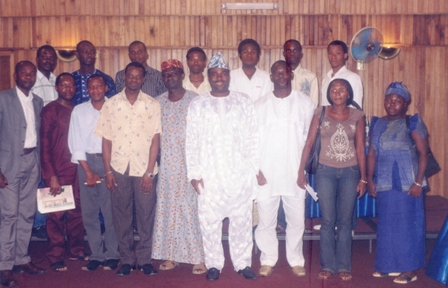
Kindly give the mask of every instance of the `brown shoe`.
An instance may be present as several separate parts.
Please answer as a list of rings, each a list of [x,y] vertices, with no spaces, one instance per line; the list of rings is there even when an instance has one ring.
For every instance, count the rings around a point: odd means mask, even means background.
[[[0,284],[7,287],[10,287],[18,285],[18,284],[14,277],[13,276],[12,270],[4,270],[0,271]]]
[[[47,271],[45,269],[35,266],[32,262],[28,262],[30,263],[19,265],[15,265],[12,270],[15,274],[26,273],[32,275],[38,275],[45,274]]]

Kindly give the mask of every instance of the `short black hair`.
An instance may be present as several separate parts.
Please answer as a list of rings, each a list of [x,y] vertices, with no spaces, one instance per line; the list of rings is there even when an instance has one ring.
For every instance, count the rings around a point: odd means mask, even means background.
[[[205,62],[207,59],[207,57],[205,52],[202,48],[198,47],[193,47],[191,48],[187,51],[186,58],[188,60],[189,55],[194,52],[197,52],[203,55]]]
[[[300,50],[302,50],[302,46],[300,42],[298,40],[292,39],[290,39],[286,41],[285,42],[283,46],[283,50],[287,49],[286,48],[286,44],[288,43],[292,43],[297,44],[300,48]]]
[[[274,66],[279,64],[283,65],[288,68],[289,68],[290,72],[292,70],[290,66],[286,61],[282,60],[277,60],[279,61],[274,62],[271,67],[270,70],[271,74],[273,71]]]
[[[84,44],[90,44],[95,47],[90,41],[86,40],[83,40],[79,42],[76,47],[76,51],[79,51],[81,45]]]
[[[35,67],[37,71],[37,68],[34,63],[31,63],[33,62],[26,60],[25,60],[18,62],[15,66],[15,70],[14,70],[16,74],[18,73],[20,68],[24,65],[31,65]]]
[[[253,45],[256,49],[258,54],[260,55],[261,53],[261,48],[257,41],[253,39],[249,38],[248,38],[241,41],[238,46],[238,53],[241,54],[244,45],[249,44]]]
[[[128,49],[128,51],[130,47],[134,45],[140,44],[143,45],[145,53],[147,50],[147,49],[146,45],[142,42],[138,40],[136,40],[134,41],[133,42],[129,44]]]
[[[60,82],[62,77],[67,76],[71,77],[73,80],[74,81],[75,81],[74,76],[70,73],[66,72],[62,72],[64,73],[59,74],[56,79],[55,84],[55,86],[58,86]]]
[[[344,84],[347,88],[349,97],[348,98],[346,103],[348,107],[350,105],[353,103],[354,95],[353,89],[349,81],[345,79],[339,78],[336,79],[332,80],[329,85],[327,91],[327,99],[330,104],[333,105],[333,102],[330,97],[330,90],[333,83],[337,81],[344,83]]]
[[[348,48],[345,42],[344,42],[340,40],[335,40],[331,42],[330,42],[327,47],[327,51],[328,50],[330,46],[341,46],[345,55],[346,54],[348,53]]]
[[[39,57],[44,49],[49,50],[50,50],[55,54],[56,54],[56,50],[50,45],[44,45],[40,47],[39,47],[37,51],[37,56],[35,57]]]
[[[97,79],[102,79],[105,85],[107,86],[107,81],[104,75],[102,74],[92,74],[87,80],[87,86],[92,78],[92,80]]]
[[[127,72],[129,67],[134,67],[142,69],[143,73],[143,77],[144,76],[146,75],[146,71],[144,66],[138,62],[131,62],[126,66],[125,71],[125,75]]]

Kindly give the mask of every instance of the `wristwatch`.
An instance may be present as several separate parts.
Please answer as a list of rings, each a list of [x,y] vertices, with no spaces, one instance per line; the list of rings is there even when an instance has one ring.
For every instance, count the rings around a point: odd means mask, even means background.
[[[148,172],[147,172],[146,171],[145,175],[152,179],[156,176],[152,173]]]

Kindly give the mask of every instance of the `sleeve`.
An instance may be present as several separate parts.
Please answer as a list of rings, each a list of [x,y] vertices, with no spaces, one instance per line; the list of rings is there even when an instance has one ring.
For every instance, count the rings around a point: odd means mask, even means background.
[[[117,94],[117,91],[116,86],[113,80],[109,75],[105,74],[104,75],[107,80],[108,91],[106,93],[106,97],[110,98],[111,97]]]
[[[185,149],[188,181],[195,179],[197,180],[202,179],[203,175],[200,158],[200,133],[201,129],[200,124],[200,108],[197,101],[192,101],[188,108],[187,120],[186,139]]]
[[[247,103],[246,114],[246,121],[244,121],[245,125],[245,143],[244,147],[246,147],[246,156],[248,163],[252,169],[255,176],[258,173],[260,164],[260,160],[259,133],[257,120],[254,106],[252,102],[248,99]]]
[[[373,151],[377,151],[378,147],[377,148],[377,143],[375,142],[375,138],[373,137],[375,124],[377,123],[378,119],[380,119],[379,117],[373,116],[371,118],[369,130],[369,139],[370,137],[369,149],[373,149]]]
[[[310,103],[313,101],[310,101],[308,107],[309,107],[306,111],[304,119],[304,127],[303,131],[304,135],[303,134],[305,141],[307,138],[308,134],[310,125],[315,113],[314,114],[316,105],[315,103]]]
[[[56,125],[58,120],[55,113],[53,109],[43,109],[41,113],[40,139],[41,165],[41,169],[42,177],[48,187],[50,178],[56,175],[55,163],[54,163],[52,155],[53,149],[52,143],[54,143],[53,138],[53,132],[55,131]],[[52,108],[47,106],[45,107]]]
[[[311,82],[310,98],[313,102],[316,108],[319,104],[318,81],[316,76]]]
[[[422,138],[426,138],[428,135],[427,127],[417,113],[410,118],[409,128],[411,132],[415,130]]]
[[[124,80],[124,71],[120,71],[116,73],[115,87],[117,92],[121,92],[123,89],[125,85]]]
[[[111,134],[112,129],[110,120],[110,109],[108,104],[114,100],[110,100],[105,102],[100,112],[100,115],[96,126],[95,133],[97,136],[102,137],[108,140],[112,140],[112,132]]]
[[[82,124],[80,121],[78,110],[75,108],[71,115],[70,123],[69,127],[68,142],[69,149],[72,155],[71,162],[77,164],[79,160],[86,160],[85,145],[85,140],[86,133],[83,133]]]
[[[162,78],[161,74],[158,70],[157,73],[155,75],[156,80],[155,78],[156,89],[157,95],[154,96],[156,96],[160,95],[167,91],[167,89],[164,84]]]

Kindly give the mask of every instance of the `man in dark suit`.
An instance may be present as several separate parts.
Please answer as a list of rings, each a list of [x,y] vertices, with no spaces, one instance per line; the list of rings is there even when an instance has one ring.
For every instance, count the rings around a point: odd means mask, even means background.
[[[34,266],[28,254],[28,249],[36,208],[36,188],[40,179],[39,156],[39,138],[40,112],[43,106],[43,100],[30,92],[35,82],[37,69],[35,65],[28,61],[21,61],[15,65],[14,79],[17,85],[11,89],[0,92],[0,211],[1,215],[0,232],[0,281],[1,285],[9,287],[18,285],[12,273],[44,274],[47,270]]]

